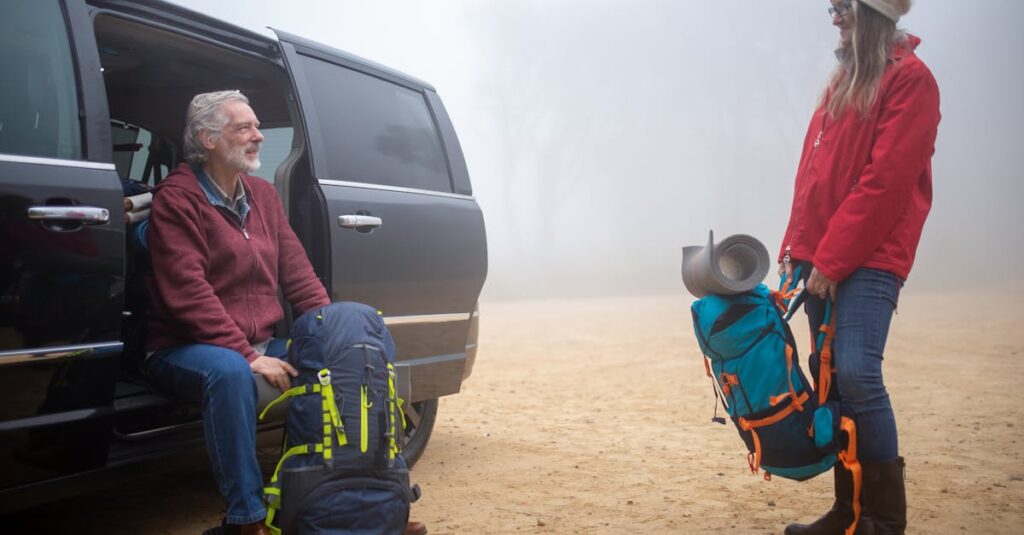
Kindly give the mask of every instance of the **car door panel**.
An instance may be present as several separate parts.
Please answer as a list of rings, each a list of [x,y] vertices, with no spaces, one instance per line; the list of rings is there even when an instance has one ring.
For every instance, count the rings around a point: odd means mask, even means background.
[[[0,86],[0,360],[0,491],[102,467],[107,459],[113,417],[112,398],[122,349],[120,320],[123,306],[125,229],[120,181],[110,161],[109,135],[95,129],[106,116],[96,50],[82,0],[43,1],[4,4],[0,10],[0,28],[6,40],[0,58],[6,79]]]
[[[0,155],[0,256],[4,270],[0,275],[0,458],[5,465],[0,471],[0,489],[102,466],[105,462],[112,422],[111,399],[121,351],[120,323],[123,289],[123,252],[125,235],[119,183],[111,165]],[[75,219],[30,220],[29,210],[34,207],[98,208],[107,211],[109,220],[105,224],[83,225]]]
[[[471,319],[486,273],[486,245],[482,215],[469,191],[462,154],[446,116],[429,86],[344,53],[278,31],[285,60],[295,84],[306,132],[313,172],[325,203],[330,245],[331,299],[365,302],[381,310],[398,347],[399,371],[399,384],[410,383],[412,402],[458,392],[465,369],[467,336]],[[391,112],[382,103],[368,102],[378,113],[370,114],[362,107],[345,103],[346,98],[374,99],[374,91],[408,109],[409,124],[387,123],[367,134],[351,125]],[[379,219],[379,226],[351,227],[359,216]],[[459,169],[459,190],[453,189],[451,168]]]

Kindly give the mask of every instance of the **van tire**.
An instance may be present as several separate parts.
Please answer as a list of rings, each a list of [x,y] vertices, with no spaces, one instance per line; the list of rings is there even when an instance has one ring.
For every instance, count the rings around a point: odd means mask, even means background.
[[[426,400],[412,403],[411,411],[407,412],[405,420],[405,437],[402,452],[408,465],[411,469],[425,450],[435,424],[439,403],[438,397]]]

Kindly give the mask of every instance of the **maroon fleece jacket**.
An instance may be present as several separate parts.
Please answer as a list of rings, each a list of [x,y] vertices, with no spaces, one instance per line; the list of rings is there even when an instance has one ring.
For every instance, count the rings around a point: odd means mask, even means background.
[[[298,314],[329,303],[328,295],[316,276],[301,244],[290,227],[274,187],[259,178],[242,175],[250,209],[243,226],[224,208],[211,205],[190,166],[182,164],[158,185],[154,192],[148,235],[154,275],[147,280],[150,297],[147,349],[151,351],[192,343],[211,344],[235,350],[251,362],[260,355],[252,349],[251,344],[272,337],[274,325],[284,316],[278,297],[279,283],[285,297]]]

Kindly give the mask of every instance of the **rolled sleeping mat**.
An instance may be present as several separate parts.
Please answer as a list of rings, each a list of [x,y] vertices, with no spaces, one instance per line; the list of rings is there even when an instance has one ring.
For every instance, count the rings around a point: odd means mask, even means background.
[[[127,222],[131,224],[140,222],[148,218],[151,210],[148,208],[142,210],[127,212],[126,217]]]
[[[753,289],[764,280],[770,268],[771,261],[766,247],[754,237],[743,234],[733,235],[716,244],[711,230],[707,246],[689,246],[683,248],[682,273],[683,282],[689,292],[698,298],[711,294],[720,295],[730,295],[742,293]]]
[[[151,191],[136,195],[125,197],[125,207],[127,212],[141,211],[141,210],[149,208],[152,203],[153,196]]]

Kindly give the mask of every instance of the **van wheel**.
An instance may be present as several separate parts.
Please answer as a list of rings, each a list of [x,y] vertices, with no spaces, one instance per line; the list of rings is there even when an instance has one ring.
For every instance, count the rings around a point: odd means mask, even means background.
[[[402,453],[409,467],[413,466],[423,453],[430,438],[435,423],[439,402],[438,398],[413,403],[404,407],[405,417],[405,436]]]

